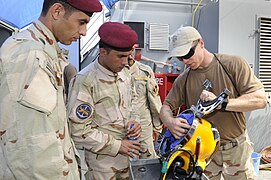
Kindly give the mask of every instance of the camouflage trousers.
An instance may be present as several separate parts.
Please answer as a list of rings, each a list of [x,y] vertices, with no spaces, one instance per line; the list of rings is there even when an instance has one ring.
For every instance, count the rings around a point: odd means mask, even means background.
[[[253,162],[251,157],[252,151],[253,153],[253,148],[249,139],[247,135],[247,133],[245,133],[245,140],[239,144],[238,144],[234,147],[225,150],[221,150],[217,151],[212,160],[208,165],[204,173],[208,176],[210,180],[220,180],[223,175],[224,180],[253,180],[254,178],[254,173]]]
[[[157,158],[158,156],[156,154],[154,147],[153,137],[151,135],[150,137],[140,141],[141,145],[140,157],[139,157],[140,159],[151,158]]]

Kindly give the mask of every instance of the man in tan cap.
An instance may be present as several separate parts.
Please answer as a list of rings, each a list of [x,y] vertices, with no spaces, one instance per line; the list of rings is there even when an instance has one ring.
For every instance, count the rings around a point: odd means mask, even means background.
[[[157,141],[160,134],[162,130],[162,123],[160,119],[159,115],[162,105],[160,97],[158,93],[159,89],[157,82],[156,82],[154,74],[150,66],[144,64],[136,60],[135,59],[135,49],[134,47],[132,54],[129,56],[128,61],[130,72],[133,78],[133,82],[135,86],[137,95],[137,100],[136,104],[142,130],[141,136],[139,140],[141,144],[140,156],[139,157],[140,159],[149,158],[156,158],[157,156],[154,147],[154,142]]]
[[[102,6],[98,0],[68,0],[64,1],[56,0],[44,0],[42,12],[38,20],[34,22],[32,26],[25,30],[11,37],[2,45],[0,55],[0,154],[0,179],[34,179],[45,180],[52,179],[56,180],[65,179],[75,180],[80,179],[77,164],[75,157],[76,151],[72,140],[71,140],[68,126],[64,99],[63,86],[63,69],[69,63],[58,45],[58,42],[68,45],[80,38],[81,35],[86,35],[86,26],[89,21],[92,13],[102,11]]]
[[[135,91],[132,85],[130,75],[125,66],[128,65],[128,58],[131,53],[132,48],[138,38],[136,32],[127,25],[116,22],[106,22],[99,28],[98,33],[100,37],[99,48],[100,53],[98,58],[75,77],[71,81],[68,102],[68,114],[70,121],[70,125],[73,138],[77,147],[85,147],[85,155],[86,163],[88,167],[88,171],[85,175],[86,179],[98,180],[121,179],[129,179],[128,168],[129,157],[134,157],[134,155],[139,155],[140,143],[132,140],[128,140],[128,137],[132,138],[136,138],[140,137],[141,127],[133,118],[136,114],[135,107]]]
[[[169,129],[176,139],[180,139],[187,131],[190,128],[185,119],[173,117],[171,112],[182,104],[184,104],[188,107],[196,104],[199,98],[203,101],[210,101],[215,99],[225,88],[229,89],[231,93],[228,99],[222,103],[221,107],[210,115],[206,116],[206,119],[214,124],[220,132],[221,140],[221,146],[204,172],[212,179],[220,180],[221,176],[226,180],[242,180],[254,178],[253,167],[251,156],[253,149],[246,130],[246,120],[244,112],[246,112],[266,107],[266,100],[264,88],[261,82],[256,78],[247,62],[242,58],[238,56],[222,54],[213,54],[205,49],[204,42],[198,31],[194,27],[180,27],[172,37],[173,47],[169,57],[176,57],[188,67],[174,82],[173,86],[166,98],[162,107],[160,115],[161,119]],[[206,79],[212,82],[213,87],[211,91],[204,90],[203,83]]]

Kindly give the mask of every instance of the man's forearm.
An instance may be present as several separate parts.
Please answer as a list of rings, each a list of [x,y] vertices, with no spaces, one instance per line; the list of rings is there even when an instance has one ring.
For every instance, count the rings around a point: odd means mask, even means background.
[[[229,99],[228,106],[227,104],[226,110],[228,111],[243,112],[247,112],[252,111],[258,109],[264,108],[266,106],[267,102],[264,89],[263,88],[249,94],[245,94],[235,99]]]
[[[165,124],[167,126],[169,122],[170,118],[174,117],[173,116],[172,111],[168,105],[163,105],[160,112],[160,118],[164,125]]]

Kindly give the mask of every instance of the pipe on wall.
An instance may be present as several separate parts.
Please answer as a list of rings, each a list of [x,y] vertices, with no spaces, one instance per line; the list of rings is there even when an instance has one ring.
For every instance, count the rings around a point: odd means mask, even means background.
[[[129,0],[130,2],[135,1],[133,2],[138,2],[153,3],[168,4],[172,4],[187,5],[196,5],[194,6],[198,5],[198,3],[190,2],[186,2],[172,1],[162,1],[148,0]],[[203,6],[206,4],[201,4],[201,6]]]

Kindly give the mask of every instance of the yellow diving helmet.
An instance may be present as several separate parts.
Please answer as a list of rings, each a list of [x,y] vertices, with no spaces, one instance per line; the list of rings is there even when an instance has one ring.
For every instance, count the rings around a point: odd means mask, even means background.
[[[218,149],[220,145],[220,136],[218,131],[213,124],[206,120],[201,117],[205,115],[209,114],[215,110],[227,97],[230,93],[226,88],[217,98],[210,102],[204,102],[198,101],[198,104],[183,112],[177,116],[181,118],[186,119],[191,126],[186,135],[179,139],[175,139],[169,130],[165,132],[162,139],[157,152],[160,157],[162,161],[162,166],[160,179],[199,179],[204,175],[203,172],[206,167],[212,158],[214,154]]]
[[[202,175],[202,173],[212,156],[216,151],[219,147],[220,137],[218,130],[209,122],[207,120],[195,118],[195,113],[191,110],[187,110],[183,112],[177,117],[186,118],[191,127],[185,136],[179,140],[174,140],[175,138],[171,134],[169,130],[165,133],[159,149],[160,150],[159,154],[162,158],[163,162],[162,167],[162,179],[164,179],[168,176],[167,171],[169,170],[171,174],[169,176],[175,177],[177,180],[176,176],[180,176],[184,178],[191,178],[195,171],[200,175]]]

